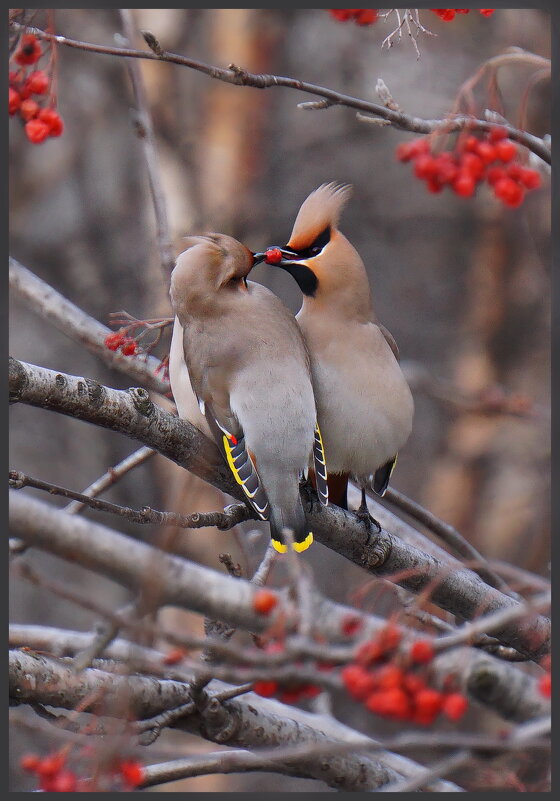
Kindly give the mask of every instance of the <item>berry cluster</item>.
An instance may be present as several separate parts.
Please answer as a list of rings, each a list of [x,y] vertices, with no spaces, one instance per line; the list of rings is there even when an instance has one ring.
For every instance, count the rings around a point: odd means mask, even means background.
[[[112,351],[116,351],[120,349],[123,355],[135,355],[138,349],[136,340],[132,337],[126,336],[126,329],[120,329],[120,330],[111,334],[107,335],[104,341],[105,347]]]
[[[34,34],[24,34],[12,58],[19,68],[15,70],[10,70],[9,77],[9,114],[13,117],[17,112],[25,124],[25,133],[30,142],[37,144],[44,142],[48,137],[57,137],[61,135],[64,127],[62,119],[53,106],[52,96],[48,106],[41,106],[37,99],[31,97],[43,98],[49,95],[50,81],[49,77],[45,71],[36,69],[27,72],[26,67],[35,65],[43,54],[40,42]]]
[[[362,703],[371,712],[390,719],[403,720],[422,725],[431,725],[441,713],[451,720],[458,720],[467,712],[468,700],[459,692],[442,692],[430,686],[426,676],[420,675],[419,666],[430,664],[435,654],[430,640],[418,640],[413,643],[408,653],[399,659],[394,653],[401,642],[401,631],[395,626],[389,623],[375,638],[362,644],[356,654],[354,661],[342,669],[341,676],[346,689],[354,699]]]
[[[379,15],[377,9],[329,9],[330,15],[338,21],[343,22],[352,20],[359,25],[373,25],[377,20]],[[450,21],[454,19],[457,14],[468,14],[471,9],[430,9],[444,21]],[[483,16],[488,17],[494,13],[495,9],[480,9],[479,11]]]
[[[375,9],[330,9],[329,11],[332,17],[339,21],[344,22],[352,20],[358,25],[365,26],[374,24],[378,18],[378,11]]]
[[[473,135],[459,135],[454,151],[443,150],[438,153],[432,152],[429,139],[421,138],[399,145],[396,150],[397,159],[403,162],[414,161],[414,175],[425,181],[429,192],[438,193],[447,185],[459,196],[469,197],[474,194],[478,184],[485,181],[492,187],[495,196],[507,206],[518,207],[523,202],[526,192],[537,188],[542,184],[539,172],[523,165],[519,159],[518,146],[508,138],[507,130],[501,126],[493,126],[489,132],[480,137]]]
[[[451,21],[455,18],[456,14],[468,14],[470,11],[470,9],[429,9],[440,17],[444,21]],[[488,17],[494,13],[495,9],[478,9],[483,16]]]
[[[27,772],[36,774],[39,781],[39,790],[46,792],[78,792],[98,789],[96,779],[81,778],[72,770],[67,767],[67,752],[63,750],[49,754],[42,758],[33,754],[26,754],[20,761],[21,768]],[[144,778],[143,766],[138,762],[131,759],[121,759],[117,758],[111,767],[111,789],[133,790],[141,784]]]

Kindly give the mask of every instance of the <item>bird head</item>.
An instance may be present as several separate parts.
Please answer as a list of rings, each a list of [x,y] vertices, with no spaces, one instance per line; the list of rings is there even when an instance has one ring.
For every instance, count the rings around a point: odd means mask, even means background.
[[[246,277],[254,265],[253,253],[241,243],[233,238],[224,234],[210,233],[185,238],[187,248],[178,256],[171,278],[170,294],[174,309],[185,308],[194,309],[197,303],[207,305],[217,302],[218,297],[232,298],[234,293],[247,291]]]
[[[281,267],[294,277],[306,299],[341,302],[349,293],[364,292],[369,297],[369,287],[363,263],[358,253],[337,227],[341,212],[351,195],[353,189],[348,185],[331,183],[321,185],[306,198],[298,213],[288,242],[283,247],[271,246],[265,251],[254,254],[255,264],[263,261],[271,265]]]

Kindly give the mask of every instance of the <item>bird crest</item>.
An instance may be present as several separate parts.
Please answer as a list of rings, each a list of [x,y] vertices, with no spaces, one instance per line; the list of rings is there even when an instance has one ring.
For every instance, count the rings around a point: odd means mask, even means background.
[[[327,228],[331,226],[336,227],[342,211],[352,194],[352,189],[351,185],[332,182],[321,185],[309,195],[303,203],[296,218],[288,246],[296,250],[305,250]]]

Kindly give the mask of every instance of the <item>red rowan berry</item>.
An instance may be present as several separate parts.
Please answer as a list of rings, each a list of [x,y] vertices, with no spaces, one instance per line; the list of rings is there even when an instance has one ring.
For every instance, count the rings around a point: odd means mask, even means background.
[[[494,13],[495,9],[481,9],[479,10],[482,15],[488,17]]]
[[[260,614],[267,615],[276,607],[278,600],[276,594],[266,589],[258,589],[253,596],[253,609]]]
[[[377,669],[373,674],[376,684],[379,689],[391,689],[397,687],[403,686],[404,676],[402,669],[393,664],[386,664]]]
[[[26,99],[21,103],[20,112],[21,117],[25,120],[28,121],[34,118],[38,115],[40,108],[38,104],[35,100],[31,99]]]
[[[26,86],[32,94],[37,94],[41,95],[47,93],[49,85],[49,79],[46,73],[40,69],[29,74],[26,81]]]
[[[541,177],[539,173],[535,170],[528,168],[522,168],[519,176],[519,180],[526,189],[531,190],[541,187]]]
[[[453,183],[453,189],[458,196],[469,197],[474,194],[476,186],[476,181],[471,173],[462,170],[458,174]]]
[[[421,690],[425,689],[427,685],[425,680],[420,676],[414,673],[407,673],[404,678],[403,683],[404,687],[410,694],[414,696]]]
[[[385,652],[392,651],[396,649],[400,643],[402,638],[402,632],[396,625],[389,623],[378,633],[377,640],[383,648]]]
[[[17,63],[23,66],[36,63],[42,55],[42,50],[39,42],[36,36],[32,34],[23,35],[18,49],[15,54],[14,59]]]
[[[496,165],[489,168],[486,174],[486,179],[488,183],[492,186],[499,180],[508,176],[506,170],[503,166]]]
[[[9,114],[10,116],[16,113],[16,111],[20,108],[21,104],[21,97],[18,91],[10,87],[9,90]]]
[[[551,675],[552,674],[548,673],[542,676],[541,676],[538,682],[538,688],[541,694],[549,699],[551,696]]]
[[[351,19],[353,15],[353,10],[347,9],[330,9],[329,12],[332,17],[337,20],[342,22],[347,21]]]
[[[517,153],[517,147],[510,139],[503,139],[495,144],[496,159],[506,163],[512,161],[515,157]]]
[[[474,179],[477,179],[481,177],[484,171],[484,163],[480,157],[475,153],[467,152],[462,155],[460,165],[460,169],[469,172]]]
[[[77,778],[73,771],[66,770],[61,772],[50,780],[50,790],[54,792],[75,792],[77,789]]]
[[[122,333],[116,332],[107,335],[104,341],[104,345],[110,350],[115,351],[119,348],[124,341],[124,337]]]
[[[349,694],[356,700],[363,700],[376,688],[376,682],[374,676],[359,665],[351,664],[344,667],[341,672],[341,678]]]
[[[134,355],[137,351],[137,345],[136,341],[132,338],[125,337],[121,346],[121,351],[123,355]]]
[[[428,190],[433,193],[440,193],[443,189],[443,185],[437,175],[431,176],[427,178],[426,185]]]
[[[418,178],[425,179],[436,176],[438,168],[437,160],[431,154],[425,153],[426,154],[421,154],[415,159],[414,172]]]
[[[443,700],[443,695],[436,690],[428,687],[420,690],[414,695],[415,711],[420,715],[424,715],[427,717],[433,714],[435,718],[441,709]]]
[[[376,692],[369,695],[365,703],[367,709],[377,714],[398,719],[405,719],[410,713],[410,702],[406,693],[398,687]]]
[[[452,693],[444,697],[442,707],[443,714],[451,720],[456,721],[463,717],[468,707],[468,701],[466,697],[459,693]]]
[[[348,636],[352,636],[358,632],[362,626],[362,622],[360,618],[352,615],[346,615],[343,619],[341,625],[341,629],[344,634]]]
[[[370,665],[376,662],[383,656],[384,652],[383,648],[380,645],[377,640],[372,640],[364,643],[360,646],[356,654],[356,661],[363,665]]]
[[[258,681],[253,683],[253,691],[257,694],[263,697],[273,697],[276,693],[278,689],[278,683],[275,681]]]
[[[484,140],[478,141],[476,152],[480,157],[485,164],[489,164],[497,158],[497,152],[499,145],[494,145]]]
[[[188,652],[183,648],[177,647],[168,651],[162,659],[162,663],[169,666],[178,664],[184,659]]]
[[[430,9],[435,13],[444,21],[451,21],[455,18],[456,12],[454,9]]]
[[[412,645],[410,651],[410,655],[413,662],[420,664],[426,664],[432,661],[435,655],[435,652],[432,643],[428,640],[417,640]]]
[[[440,154],[438,161],[438,167],[436,177],[439,182],[443,185],[453,183],[458,173],[457,165],[454,163],[452,155],[445,152]]]
[[[65,755],[61,753],[55,753],[45,757],[39,761],[36,771],[41,777],[51,778],[60,773],[64,766],[65,762]]]
[[[63,121],[58,113],[54,109],[46,108],[39,111],[38,117],[41,121],[47,124],[49,128],[49,135],[54,137],[59,136],[62,134],[64,127]]]
[[[281,250],[278,248],[269,248],[266,252],[265,258],[265,262],[269,264],[277,264],[282,260],[283,256]]]
[[[130,760],[125,760],[120,763],[119,770],[124,781],[129,787],[134,788],[138,786],[142,783],[144,776],[144,771],[142,766],[138,761]]]
[[[49,135],[49,128],[45,123],[37,119],[30,119],[25,126],[25,133],[30,141],[35,144],[41,144]]]
[[[40,760],[38,756],[34,754],[25,754],[20,760],[20,767],[24,770],[28,772],[36,772],[40,764]]]
[[[506,128],[502,126],[493,126],[490,130],[488,134],[489,141],[492,143],[495,143],[508,137],[508,132]]]
[[[476,153],[478,146],[480,140],[474,135],[469,135],[464,141],[461,149],[465,151],[465,152],[469,152]]]
[[[308,684],[303,686],[302,690],[302,694],[306,697],[311,698],[317,697],[322,691],[321,687],[312,684]]]
[[[365,26],[374,24],[378,18],[378,14],[377,10],[373,9],[364,9],[358,10],[355,14],[355,22],[359,25]]]
[[[512,207],[517,207],[523,202],[524,196],[524,190],[516,181],[509,177],[507,177],[497,181],[494,186],[494,194],[505,204]]]

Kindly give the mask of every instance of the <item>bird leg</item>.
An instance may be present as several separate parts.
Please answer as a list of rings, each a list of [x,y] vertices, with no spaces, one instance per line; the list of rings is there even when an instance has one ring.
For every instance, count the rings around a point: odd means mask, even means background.
[[[371,528],[373,523],[376,528],[377,528],[378,532],[381,531],[381,527],[377,520],[374,519],[369,512],[367,504],[365,487],[361,487],[362,496],[360,506],[355,512],[357,518],[369,528]]]

